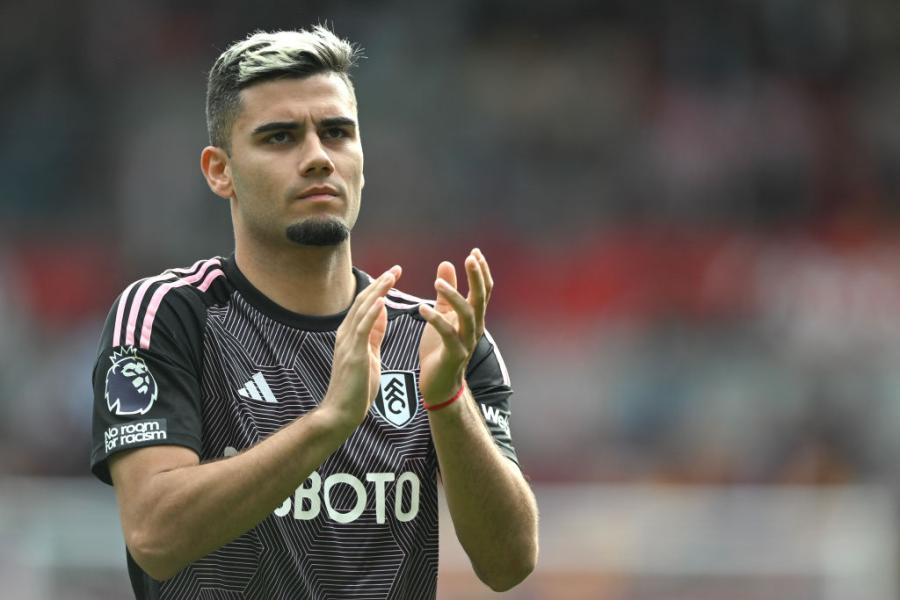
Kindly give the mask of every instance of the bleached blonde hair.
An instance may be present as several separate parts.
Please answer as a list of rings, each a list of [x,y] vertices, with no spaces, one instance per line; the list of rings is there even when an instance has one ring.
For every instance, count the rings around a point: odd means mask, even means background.
[[[232,126],[240,108],[240,91],[259,82],[281,78],[302,78],[321,73],[335,73],[342,78],[355,98],[355,93],[349,72],[361,56],[361,50],[351,42],[339,38],[326,27],[319,24],[310,30],[282,31],[270,32],[258,31],[233,44],[218,57],[209,73],[206,104],[206,114],[210,143],[230,152],[230,135]]]

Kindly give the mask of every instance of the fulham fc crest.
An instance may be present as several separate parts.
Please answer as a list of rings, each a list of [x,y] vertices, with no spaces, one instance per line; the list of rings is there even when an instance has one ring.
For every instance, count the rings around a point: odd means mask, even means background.
[[[395,427],[401,428],[411,421],[416,413],[418,402],[418,397],[414,373],[410,371],[382,371],[380,381],[380,390],[374,401],[374,408],[379,415]]]

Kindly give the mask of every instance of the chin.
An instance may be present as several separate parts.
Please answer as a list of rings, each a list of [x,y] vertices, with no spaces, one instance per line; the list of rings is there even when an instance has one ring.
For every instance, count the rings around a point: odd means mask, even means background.
[[[300,221],[290,225],[286,228],[285,235],[288,240],[298,245],[319,247],[340,245],[350,237],[350,229],[343,221],[334,217],[317,217]]]

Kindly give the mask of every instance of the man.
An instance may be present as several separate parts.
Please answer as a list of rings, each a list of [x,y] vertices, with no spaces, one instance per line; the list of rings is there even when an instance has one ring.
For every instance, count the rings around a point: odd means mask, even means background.
[[[513,587],[533,569],[537,554],[536,503],[518,467],[508,428],[509,380],[498,350],[483,325],[493,282],[485,256],[476,249],[465,260],[468,295],[459,294],[454,266],[446,261],[437,267],[436,302],[425,302],[394,289],[402,271],[398,265],[373,279],[351,266],[350,232],[358,215],[364,178],[355,93],[348,74],[358,51],[321,26],[309,31],[255,34],[229,48],[218,59],[210,72],[206,112],[212,144],[201,151],[201,169],[213,193],[229,200],[236,240],[232,258],[214,258],[133,283],[120,295],[107,320],[94,372],[95,400],[92,470],[100,479],[115,486],[133,587],[137,598],[434,598],[437,572],[437,473],[442,480],[456,532],[479,577],[495,591]]]

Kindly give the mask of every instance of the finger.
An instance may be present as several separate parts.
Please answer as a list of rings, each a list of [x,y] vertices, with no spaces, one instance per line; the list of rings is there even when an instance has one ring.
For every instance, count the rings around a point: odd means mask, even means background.
[[[459,324],[458,336],[465,343],[470,346],[474,345],[473,341],[475,333],[475,317],[473,308],[459,292],[447,282],[442,279],[438,279],[435,286],[438,293],[439,302],[442,298],[448,304],[457,315]]]
[[[466,271],[468,280],[469,290],[467,297],[467,301],[472,308],[474,315],[474,331],[476,339],[480,338],[484,330],[484,324],[486,305],[485,283],[480,263],[472,252],[467,258],[465,262]]]
[[[458,357],[465,356],[467,352],[460,339],[454,326],[445,319],[442,314],[426,304],[422,304],[419,308],[419,313],[438,333],[441,337],[444,345],[451,354]]]
[[[475,248],[473,252],[482,268],[482,273],[485,281],[486,299],[486,303],[489,302],[494,285],[494,283],[486,257],[479,248]]]
[[[402,275],[402,267],[399,265],[393,265],[388,271],[394,275],[394,283],[395,285]]]
[[[372,281],[359,296],[362,297],[359,302],[352,320],[346,319],[351,325],[355,322],[364,320],[368,318],[373,306],[377,304],[383,307],[383,298],[396,282],[398,277],[402,274],[402,269],[399,265],[395,265],[386,271],[378,278]],[[357,327],[357,333],[361,335],[364,331],[367,338],[371,331],[373,326],[370,325],[361,329]],[[386,311],[382,307],[382,310],[376,310],[376,317],[382,313],[386,315]]]
[[[437,277],[445,279],[453,288],[457,287],[457,276],[455,266],[449,261],[443,261],[438,265]]]
[[[395,283],[402,271],[400,267],[396,265],[377,278],[372,280],[357,296],[351,306],[344,320],[345,323],[351,324],[357,321],[358,316],[364,315],[374,300],[376,298],[384,296]]]
[[[372,280],[354,299],[340,326],[345,329],[352,327],[357,322],[359,314],[364,314],[370,304],[372,299],[379,296],[373,293],[384,276]]]
[[[374,298],[384,296],[395,284],[402,270],[400,267],[396,265],[385,272],[377,278],[372,280],[368,286],[360,293],[357,299],[360,304],[359,308],[368,307]]]
[[[381,315],[386,312],[383,298],[379,296],[375,298],[360,319],[356,326],[356,334],[361,339],[369,340],[371,333],[376,322]]]
[[[378,311],[373,325],[370,330],[368,339],[370,348],[379,356],[382,343],[386,334],[387,324],[387,311],[384,306],[385,298],[380,298],[382,306]]]
[[[457,280],[455,267],[450,261],[442,261],[437,268],[436,280],[442,279],[449,283],[455,289],[457,285]],[[447,312],[452,309],[450,305],[438,296],[436,300],[435,309],[441,312]]]

